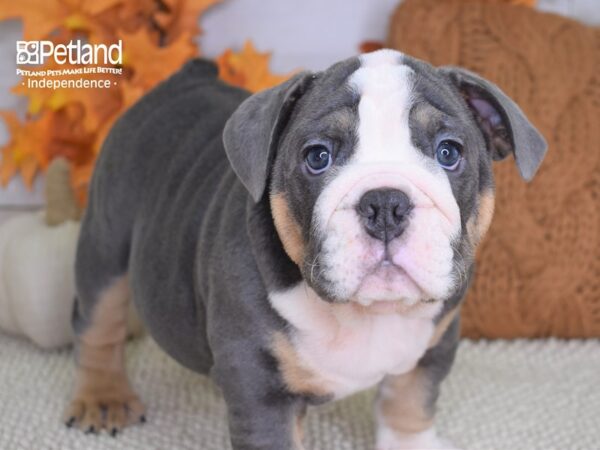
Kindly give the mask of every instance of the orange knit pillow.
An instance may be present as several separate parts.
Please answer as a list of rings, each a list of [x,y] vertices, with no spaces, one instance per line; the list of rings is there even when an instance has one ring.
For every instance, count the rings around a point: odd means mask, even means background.
[[[463,0],[405,0],[396,11],[391,22],[388,45],[437,65],[459,65],[476,72],[496,83],[516,101],[549,141],[549,152],[536,178],[529,185],[522,182],[512,160],[496,164],[495,171],[497,189],[496,212],[491,228],[479,251],[476,277],[463,309],[463,329],[466,336],[500,338],[553,336],[568,337],[600,336],[600,31],[567,19],[522,7],[498,3]]]

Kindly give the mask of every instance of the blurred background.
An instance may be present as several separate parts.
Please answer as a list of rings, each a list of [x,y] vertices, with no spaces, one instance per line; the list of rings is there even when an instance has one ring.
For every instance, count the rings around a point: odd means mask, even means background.
[[[494,166],[497,189],[494,222],[478,250],[476,276],[461,312],[463,338],[454,368],[441,393],[439,429],[469,449],[595,449],[600,441],[598,374],[600,370],[600,21],[600,0],[0,0],[0,285],[0,448],[46,449],[167,448],[222,450],[228,447],[224,405],[215,387],[174,363],[146,336],[129,345],[130,374],[153,414],[150,425],[132,428],[116,441],[102,435],[90,440],[59,427],[59,416],[72,385],[71,314],[74,295],[73,265],[81,215],[85,208],[88,182],[103,140],[114,121],[141,96],[178,69],[186,60],[201,55],[215,60],[222,80],[254,92],[280,83],[298,69],[320,70],[343,58],[383,47],[392,47],[435,64],[463,66],[493,81],[516,101],[549,142],[549,152],[533,182],[525,184],[510,158]],[[52,39],[56,44],[75,39],[96,43],[123,42],[122,75],[106,76],[116,84],[109,89],[28,89],[15,73],[16,40]],[[358,450],[373,447],[372,391],[308,414],[307,448]]]
[[[246,40],[251,39],[259,50],[272,52],[271,69],[276,73],[286,73],[301,68],[319,70],[340,59],[356,54],[363,41],[385,41],[390,17],[399,0],[306,0],[292,3],[276,0],[225,0],[209,8],[198,20],[204,32],[196,39],[201,47],[203,55],[215,58],[229,48],[241,49]],[[40,207],[44,204],[43,191],[44,177],[37,177],[32,190],[26,189],[18,176],[0,190],[0,222],[15,211]],[[557,13],[593,25],[600,25],[600,6],[597,0],[538,0],[535,6],[539,10]],[[11,87],[19,81],[12,64],[1,64],[0,69],[0,109],[14,109],[23,113],[26,108],[26,99],[10,93]],[[17,20],[8,20],[0,23],[0,61],[15,61],[15,41],[22,37],[22,24]],[[3,123],[0,127],[0,146],[9,140],[8,131]]]

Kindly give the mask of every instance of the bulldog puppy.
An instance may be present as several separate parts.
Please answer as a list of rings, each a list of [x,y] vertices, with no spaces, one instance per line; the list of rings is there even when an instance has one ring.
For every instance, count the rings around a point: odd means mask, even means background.
[[[513,102],[493,84],[465,70],[452,67],[438,68],[395,51],[382,50],[343,61],[319,73],[302,72],[277,87],[252,95],[218,81],[214,64],[197,59],[152,91],[120,119],[106,139],[94,173],[76,257],[77,296],[73,319],[77,342],[77,385],[65,419],[68,425],[92,432],[104,429],[115,435],[123,426],[144,420],[144,407],[128,383],[124,365],[127,302],[130,297],[149,333],[167,353],[189,369],[209,375],[223,391],[233,450],[302,449],[301,419],[307,406],[335,400],[379,384],[376,406],[377,450],[442,448],[447,445],[437,437],[432,422],[441,382],[450,370],[459,340],[459,306],[472,276],[475,250],[490,224],[494,207],[493,161],[512,155],[524,180],[532,179],[546,152],[545,141]]]

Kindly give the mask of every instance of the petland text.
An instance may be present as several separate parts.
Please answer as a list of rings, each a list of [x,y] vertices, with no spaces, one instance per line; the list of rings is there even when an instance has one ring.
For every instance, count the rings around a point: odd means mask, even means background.
[[[16,41],[17,53],[16,59],[18,65],[31,64],[39,65],[45,63],[47,58],[53,57],[55,64],[62,65],[67,63],[72,64],[89,64],[93,65],[104,64],[118,65],[122,64],[122,39],[116,43],[108,46],[105,44],[91,44],[72,40],[67,44],[56,44],[51,41],[45,40],[40,41]]]

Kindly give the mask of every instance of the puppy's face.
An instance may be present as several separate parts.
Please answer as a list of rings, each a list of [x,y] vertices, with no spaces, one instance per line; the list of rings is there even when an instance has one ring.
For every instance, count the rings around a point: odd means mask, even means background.
[[[492,159],[514,151],[514,134],[506,110],[492,96],[465,86],[463,91],[450,72],[437,69],[393,51],[380,51],[341,63],[309,79],[293,96],[293,103],[277,132],[273,162],[270,168],[270,202],[275,225],[286,252],[298,264],[307,283],[325,300],[336,302],[356,302],[366,306],[398,305],[410,307],[418,303],[445,300],[463,287],[474,249],[489,225],[493,206]]]

